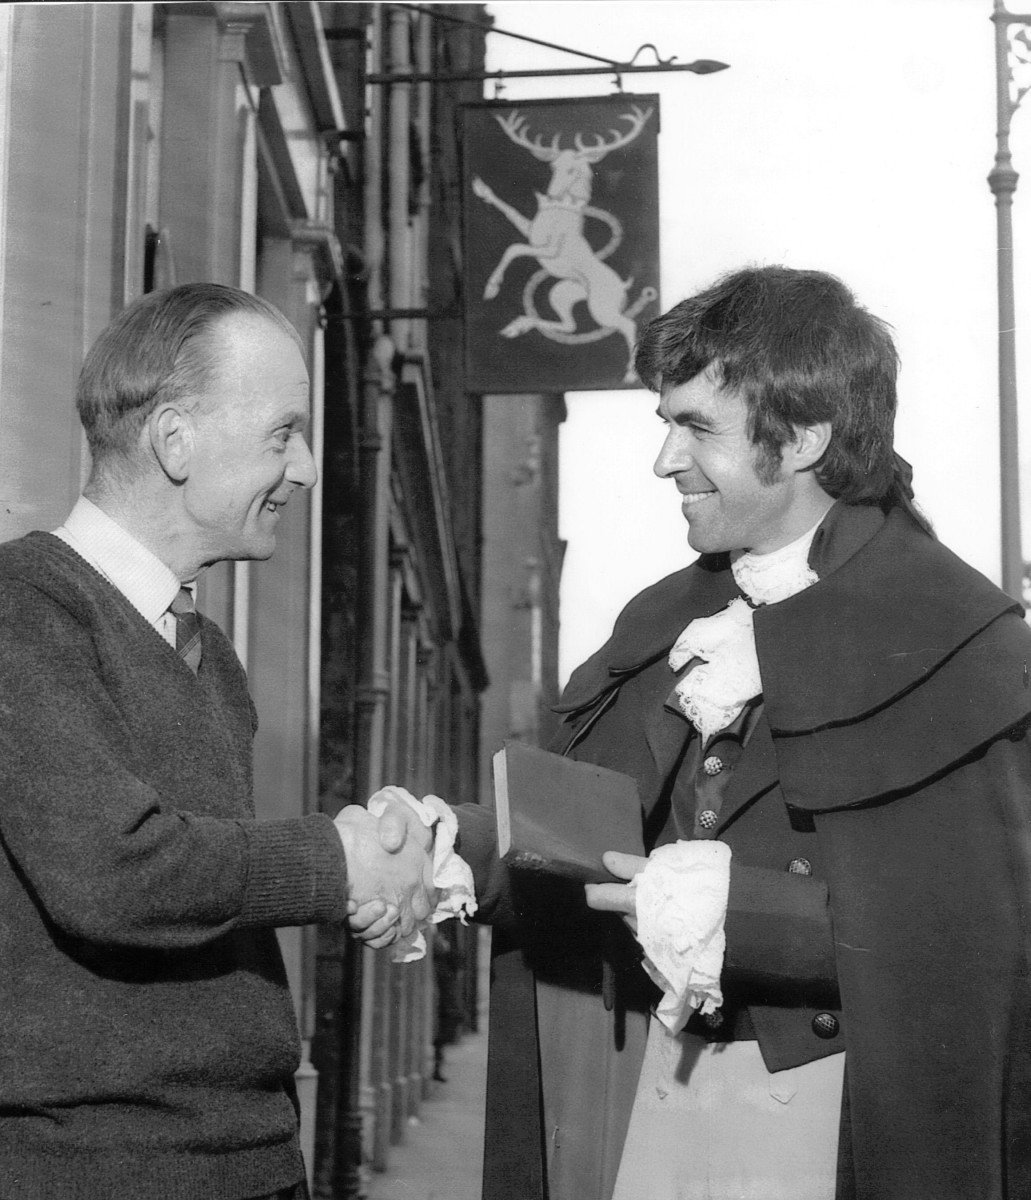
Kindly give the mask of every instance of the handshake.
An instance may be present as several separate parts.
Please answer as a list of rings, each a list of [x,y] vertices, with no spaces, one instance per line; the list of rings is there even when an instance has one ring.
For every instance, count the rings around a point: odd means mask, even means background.
[[[395,957],[404,960],[421,957],[425,944],[421,931],[427,923],[453,916],[469,916],[476,910],[471,871],[453,850],[457,822],[446,804],[432,795],[420,802],[400,787],[385,787],[370,798],[367,806],[349,805],[338,813],[335,823],[346,857],[348,889],[348,923],[351,933],[375,950],[395,943]]]

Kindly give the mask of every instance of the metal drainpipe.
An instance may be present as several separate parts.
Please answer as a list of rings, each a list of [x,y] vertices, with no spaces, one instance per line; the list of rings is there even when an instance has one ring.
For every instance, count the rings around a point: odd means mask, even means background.
[[[391,600],[389,524],[390,518],[392,457],[391,452],[397,379],[392,360],[408,347],[408,321],[392,321],[389,336],[377,339],[374,356],[381,378],[377,399],[381,446],[377,473],[378,501],[376,536],[375,593],[377,629],[376,664],[382,689],[379,729],[380,775],[370,782],[370,792],[384,783],[383,772],[391,763],[393,750],[387,722],[391,697],[388,647],[393,636],[394,605]],[[385,170],[387,185],[386,271],[389,305],[394,308],[410,307],[408,234],[410,83],[389,84],[389,103]],[[394,1029],[401,1017],[393,1008],[396,969],[381,961],[365,972],[376,977],[364,990],[373,1034],[371,1041],[371,1078],[376,1088],[372,1160],[374,1168],[385,1171],[393,1133],[404,1133],[393,1124],[399,1098],[404,1095],[403,1081],[398,1080]],[[391,6],[387,11],[388,72],[404,73],[410,71],[410,16],[405,10]],[[376,196],[382,206],[382,192]]]
[[[428,938],[428,959],[419,966],[412,1000],[411,1045],[408,1088],[410,1117],[417,1119],[434,1070],[435,996],[433,958],[433,936]],[[423,172],[418,197],[418,214],[414,224],[411,289],[413,307],[429,307],[430,238],[429,227],[431,204],[430,171],[432,84],[419,84],[415,93],[417,129]],[[412,786],[417,787],[419,796],[435,790],[435,784],[429,778],[431,760],[426,752],[426,728],[428,713],[425,702],[426,678],[424,674],[419,683],[420,699],[414,726],[419,732],[413,761],[417,764]],[[435,22],[430,15],[417,16],[416,54],[417,70],[428,72],[432,69],[432,27]],[[412,322],[410,347],[423,361],[429,371],[427,322]]]
[[[357,628],[360,651],[355,750],[357,798],[360,802],[373,794],[383,783],[389,677],[387,667],[391,443],[395,378],[392,367],[395,354],[393,345],[377,321],[364,360],[359,455],[361,509]],[[350,956],[349,1013],[361,1015],[349,1028],[351,1076],[347,1083],[348,1100],[336,1175],[345,1200],[356,1200],[365,1195],[365,1149],[372,1141],[377,1098],[372,1074],[376,1046],[376,965],[371,952],[356,949]],[[365,256],[369,271],[368,297],[371,310],[383,309],[385,242],[383,226],[383,172],[384,88],[368,88],[364,177]],[[379,72],[383,66],[383,7],[374,4],[371,11],[369,73]]]
[[[394,308],[412,307],[411,269],[412,251],[409,209],[411,170],[410,155],[411,83],[395,83],[390,86],[389,171],[389,218],[388,243],[390,303]],[[391,70],[401,73],[411,71],[410,17],[404,9],[392,7],[390,13]],[[401,354],[409,351],[409,321],[393,321],[390,333]]]

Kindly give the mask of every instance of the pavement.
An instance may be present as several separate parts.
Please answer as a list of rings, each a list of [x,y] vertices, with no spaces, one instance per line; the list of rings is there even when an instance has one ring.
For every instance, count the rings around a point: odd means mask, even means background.
[[[442,1072],[445,1082],[432,1081],[430,1095],[423,1100],[418,1118],[409,1119],[404,1142],[390,1148],[387,1172],[373,1172],[368,1187],[368,1200],[482,1200],[483,1122],[487,1052],[487,1025],[485,999],[486,973],[484,969],[478,1032],[465,1032],[457,1044],[446,1047]],[[489,965],[489,944],[482,945],[481,969]]]

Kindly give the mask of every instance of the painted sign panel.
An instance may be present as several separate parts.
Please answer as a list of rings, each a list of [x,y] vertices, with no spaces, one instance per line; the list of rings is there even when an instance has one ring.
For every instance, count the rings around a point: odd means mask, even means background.
[[[636,387],[630,359],[639,326],[659,312],[659,260],[657,143],[660,104],[656,95],[618,95],[564,100],[474,104],[463,107],[464,276],[467,390],[484,393],[553,392]]]

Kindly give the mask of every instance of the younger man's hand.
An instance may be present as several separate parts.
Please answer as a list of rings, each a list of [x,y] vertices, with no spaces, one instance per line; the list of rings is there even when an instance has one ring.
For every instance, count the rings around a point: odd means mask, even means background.
[[[603,864],[612,874],[630,882],[624,883],[585,884],[586,899],[588,906],[596,910],[620,913],[631,930],[636,935],[637,925],[635,877],[645,868],[647,858],[612,851],[604,853]]]

